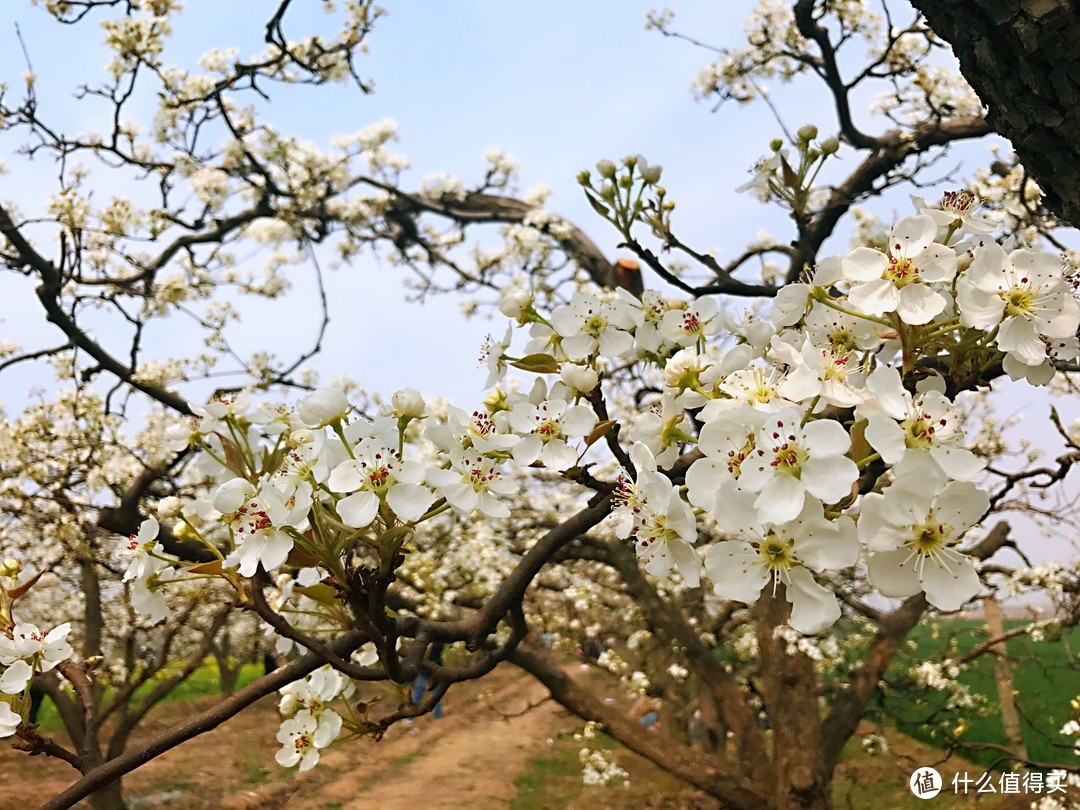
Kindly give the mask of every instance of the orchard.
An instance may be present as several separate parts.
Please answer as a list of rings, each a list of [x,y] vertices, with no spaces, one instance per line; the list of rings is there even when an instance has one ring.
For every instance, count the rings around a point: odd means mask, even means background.
[[[1038,808],[1080,807],[1080,690],[1069,632],[1080,620],[1073,465],[1080,459],[1077,217],[1078,74],[1065,53],[1080,20],[1070,3],[762,1],[746,5],[743,32],[685,30],[669,9],[648,14],[652,58],[687,48],[705,65],[692,82],[704,109],[767,108],[771,131],[723,131],[761,154],[740,188],[712,188],[709,212],[693,212],[664,172],[665,154],[596,157],[575,176],[550,178],[587,201],[587,219],[572,222],[548,206],[550,187],[519,193],[514,161],[494,149],[474,182],[441,171],[416,182],[389,118],[317,143],[294,134],[272,102],[346,90],[359,102],[378,90],[365,62],[386,12],[366,1],[268,3],[250,23],[258,48],[175,48],[174,27],[212,8],[168,0],[40,0],[15,13],[106,49],[104,72],[68,81],[86,117],[59,125],[48,61],[19,30],[3,61],[0,126],[8,172],[0,212],[3,305],[42,322],[40,345],[0,330],[0,381],[34,368],[34,387],[5,386],[0,433],[0,744],[70,764],[71,786],[41,806],[124,808],[123,776],[274,694],[279,705],[277,765],[306,773],[334,746],[433,713],[453,686],[516,665],[582,721],[584,779],[618,790],[624,775],[606,753],[587,744],[599,730],[726,808],[832,808],[836,769],[861,724],[887,725],[928,706],[917,722],[945,755],[991,751],[990,768],[1057,788],[1026,797]],[[347,348],[397,339],[358,320],[336,329],[323,274],[355,274],[397,274],[415,302],[401,304],[402,327],[434,346],[452,338],[422,320],[430,300],[460,297],[464,317],[491,320],[480,358],[488,379],[473,401],[451,402],[421,377],[394,391],[372,391],[356,366],[320,379],[315,365],[334,339]],[[964,674],[1020,636],[1060,645],[1071,665],[1054,683],[1052,737],[1036,752],[1003,704],[1004,745],[969,740],[963,727],[988,709]],[[136,733],[147,714],[211,659],[223,673],[222,699],[148,740]],[[947,637],[917,656],[911,636],[930,624],[997,609],[998,601],[1037,608],[963,648]],[[628,696],[651,696],[662,723],[649,733],[566,666],[572,649],[587,650]],[[779,236],[760,230],[727,253],[694,243],[683,224],[705,215],[710,224],[755,201]],[[281,353],[240,349],[245,337],[284,331],[316,336]],[[814,122],[793,121],[771,89],[791,86],[814,96]],[[56,706],[64,732],[45,733],[33,714],[44,695]],[[236,690],[237,662],[267,658],[275,665]],[[474,368],[477,346],[461,347],[461,369]],[[1024,430],[1006,415],[1023,402]]]

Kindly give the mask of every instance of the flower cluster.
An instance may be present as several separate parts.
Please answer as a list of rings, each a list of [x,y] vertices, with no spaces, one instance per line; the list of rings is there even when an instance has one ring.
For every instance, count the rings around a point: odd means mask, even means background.
[[[1039,385],[1053,376],[1055,361],[1077,357],[1080,316],[1071,280],[1056,259],[989,241],[968,197],[948,195],[939,207],[917,201],[917,213],[896,223],[882,248],[861,246],[820,263],[808,279],[778,292],[770,316],[723,311],[715,301],[584,289],[546,313],[533,293],[518,283],[505,287],[499,309],[527,334],[523,353],[515,353],[515,328],[488,346],[489,396],[471,413],[448,405],[435,414],[413,389],[399,391],[375,413],[364,413],[339,389],[318,389],[291,408],[253,404],[245,394],[216,399],[198,410],[196,469],[215,483],[207,494],[167,508],[172,533],[204,543],[218,562],[189,568],[183,578],[218,578],[246,599],[262,569],[280,586],[279,609],[299,627],[338,610],[359,558],[382,572],[427,572],[404,561],[420,535],[448,520],[507,519],[526,472],[536,467],[578,481],[594,481],[586,455],[603,438],[628,465],[613,484],[613,532],[633,545],[647,572],[697,588],[705,577],[719,597],[750,603],[782,594],[791,604],[791,632],[816,635],[841,617],[837,579],[864,561],[869,582],[882,596],[903,598],[921,593],[939,610],[957,610],[981,590],[977,561],[968,556],[968,535],[990,509],[990,497],[979,484],[985,462],[966,447],[958,394],[998,370]],[[324,708],[344,688],[325,674],[288,693],[279,762],[310,767],[328,741],[353,722]],[[159,620],[169,612],[162,592],[181,568],[156,542],[159,526],[150,518],[128,545],[132,560],[127,575],[138,610]],[[630,454],[613,442],[601,384],[614,368],[634,368],[657,381],[657,400],[624,418]],[[538,377],[528,391],[505,379],[511,367]]]

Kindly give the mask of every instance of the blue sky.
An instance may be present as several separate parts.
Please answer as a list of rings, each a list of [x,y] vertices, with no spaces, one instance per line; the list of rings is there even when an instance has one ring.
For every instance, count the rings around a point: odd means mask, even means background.
[[[764,208],[734,191],[777,130],[766,109],[726,106],[717,114],[691,97],[690,82],[709,54],[643,29],[650,2],[418,3],[392,5],[369,39],[370,53],[359,62],[363,77],[373,78],[377,92],[366,97],[351,87],[305,88],[277,93],[265,116],[284,130],[326,146],[334,133],[354,131],[387,116],[401,124],[400,150],[409,156],[414,167],[403,183],[412,188],[427,174],[447,170],[471,180],[483,173],[483,150],[492,145],[511,153],[521,165],[521,191],[546,182],[554,191],[549,206],[578,224],[614,256],[617,237],[587,206],[574,176],[597,161],[639,152],[665,167],[664,183],[678,201],[680,234],[690,243],[735,254],[760,226]],[[464,402],[479,395],[484,376],[474,362],[484,335],[502,325],[461,319],[455,299],[431,299],[423,308],[403,306],[404,291],[388,266],[366,259],[330,277],[334,316],[327,351],[316,364],[328,376],[346,370],[369,389],[387,392],[408,384]],[[42,113],[75,132],[101,125],[102,106],[69,101],[77,84],[97,78],[106,59],[95,23],[59,29],[38,10],[10,3],[0,13],[0,36],[9,41],[0,51],[0,75],[16,87],[26,65],[16,44],[12,22],[18,22],[37,72]],[[165,59],[190,64],[207,48],[237,45],[243,55],[260,48],[261,18],[251,16],[251,5],[192,0],[177,19],[175,41]],[[313,333],[314,323],[295,317],[295,302],[285,314],[277,304],[253,306],[236,340],[243,351],[277,345],[282,351]],[[679,17],[684,28],[717,42],[737,43],[740,21],[748,2],[695,3]],[[3,157],[9,169],[4,197],[17,185],[24,210],[31,210],[53,189],[51,166]],[[3,313],[0,331],[27,345],[46,345],[55,338],[31,306]],[[31,293],[30,284],[0,275],[0,285],[21,297]],[[4,382],[7,391],[37,378],[28,368]],[[95,193],[107,194],[116,181],[100,171]],[[295,334],[261,328],[260,323],[282,323],[295,323]],[[296,283],[299,297],[311,286],[301,272]],[[783,228],[783,217],[770,212],[771,221]],[[299,19],[294,30],[307,33]]]
[[[471,181],[483,173],[483,150],[492,145],[511,153],[521,165],[520,190],[545,182],[554,190],[548,206],[583,227],[614,258],[617,235],[588,208],[574,176],[600,159],[639,153],[664,166],[663,183],[677,203],[676,230],[687,243],[731,257],[761,228],[790,239],[784,215],[734,191],[779,129],[765,105],[725,105],[717,112],[692,97],[689,85],[710,54],[644,29],[645,16],[655,3],[633,0],[533,3],[478,0],[466,3],[392,3],[369,39],[370,52],[359,61],[362,76],[375,80],[375,93],[366,97],[350,86],[279,92],[264,114],[283,129],[326,146],[334,133],[354,131],[388,116],[401,124],[400,150],[413,160],[404,187],[413,188],[430,172],[451,171]],[[475,362],[485,335],[503,331],[503,321],[463,320],[453,297],[436,298],[421,306],[404,304],[405,292],[390,266],[366,257],[329,275],[332,320],[324,354],[313,363],[327,379],[345,371],[367,389],[385,394],[407,385],[470,407],[479,399],[485,374]],[[72,132],[100,125],[101,108],[71,100],[77,84],[96,81],[106,60],[96,22],[62,29],[25,3],[7,2],[0,9],[0,79],[17,87],[25,67],[13,26],[19,24],[38,75],[42,114]],[[167,60],[190,64],[207,48],[237,45],[243,55],[260,49],[264,10],[277,4],[187,0]],[[285,352],[312,337],[315,325],[298,302],[312,300],[310,274],[302,269],[295,277],[296,293],[284,301],[247,306],[242,327],[233,334],[242,353],[267,348]],[[30,348],[59,343],[58,332],[43,322],[30,282],[5,272],[0,277],[0,337],[12,337]],[[676,27],[716,45],[741,45],[741,19],[754,4],[748,0],[676,3]],[[29,165],[11,154],[16,142],[0,133],[0,159],[10,170],[0,181],[0,197],[18,201],[24,211],[33,211],[55,188],[55,168],[40,161]],[[776,88],[773,96],[791,128],[813,121],[828,135],[834,124],[825,100],[807,80],[793,88]],[[0,400],[17,409],[30,385],[47,383],[47,376],[27,365],[0,375]],[[175,324],[155,327],[148,338],[172,354],[182,354],[190,334]],[[907,197],[899,193],[876,206],[883,215],[908,213]],[[1006,412],[1041,402],[1027,390],[1005,403]],[[94,187],[102,195],[124,190],[103,171]],[[979,144],[959,154],[973,166],[986,152]],[[297,19],[294,37],[308,33],[304,20]],[[99,335],[107,342],[116,339],[102,323]],[[831,243],[838,252],[847,244],[842,236]]]

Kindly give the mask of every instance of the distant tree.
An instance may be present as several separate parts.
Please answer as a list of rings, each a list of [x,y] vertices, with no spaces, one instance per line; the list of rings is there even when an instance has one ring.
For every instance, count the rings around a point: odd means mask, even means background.
[[[1076,565],[1031,565],[1005,518],[1020,513],[1053,526],[1076,516],[1066,497],[1049,509],[1035,495],[1057,493],[1080,455],[1077,433],[1051,410],[1038,420],[1062,447],[1054,464],[1043,465],[993,417],[993,384],[1002,378],[1068,393],[1080,348],[1075,259],[1060,221],[1010,154],[949,189],[888,225],[861,207],[874,197],[941,184],[932,172],[957,144],[992,134],[979,97],[946,63],[942,38],[910,7],[901,22],[889,4],[763,0],[747,20],[745,45],[719,49],[694,84],[703,100],[767,103],[766,81],[800,81],[822,94],[821,122],[793,127],[776,108],[778,135],[742,189],[789,215],[790,234],[758,237],[724,258],[679,237],[674,190],[642,155],[602,161],[578,177],[585,196],[633,259],[609,257],[584,229],[546,208],[544,191],[515,197],[513,162],[494,151],[478,183],[440,174],[411,187],[388,119],[320,147],[268,123],[266,103],[283,86],[344,82],[371,93],[358,61],[379,10],[369,3],[325,4],[338,33],[292,37],[285,30],[314,25],[286,0],[269,17],[262,54],[213,51],[188,68],[167,62],[175,0],[46,0],[44,10],[65,26],[101,22],[111,56],[104,80],[81,88],[81,99],[108,109],[104,130],[71,136],[47,120],[33,74],[0,99],[0,122],[29,158],[52,162],[59,182],[49,200],[0,203],[0,260],[35,283],[32,302],[62,334],[57,345],[0,347],[0,372],[20,363],[52,363],[64,407],[30,408],[0,436],[6,511],[0,603],[0,733],[74,765],[82,778],[44,807],[64,808],[91,794],[99,807],[120,807],[119,777],[280,689],[279,764],[308,769],[339,735],[382,734],[399,721],[432,711],[450,687],[511,661],[541,680],[562,705],[674,775],[734,808],[829,808],[839,756],[863,718],[885,719],[884,689],[941,697],[954,714],[978,709],[957,676],[1014,634],[1051,635],[1080,621]],[[329,313],[321,275],[331,251],[342,266],[369,250],[406,269],[416,296],[452,293],[474,297],[467,309],[497,307],[510,325],[486,346],[489,394],[462,410],[406,387],[384,402],[346,378],[324,386],[304,364],[322,348]],[[159,695],[221,646],[232,608],[272,631],[283,666],[144,743],[107,745],[86,731],[106,714],[141,716],[150,705],[105,700],[108,668],[120,666],[119,697],[144,684]],[[994,635],[968,651],[946,641],[932,658],[893,670],[912,630],[929,615],[951,616],[983,595],[1038,591],[1053,615]],[[284,298],[301,267],[315,274],[317,311],[289,308],[289,324],[310,317],[318,337],[287,359],[234,349],[235,328],[264,328],[245,314],[242,298]],[[576,645],[657,705],[660,728],[653,734],[567,672],[555,650]],[[128,646],[149,632],[167,652],[170,628],[200,618],[180,667],[124,664],[124,648],[95,637],[114,628]],[[33,683],[47,683],[82,740],[69,749],[28,723]],[[82,629],[30,623],[81,591]],[[1001,761],[1062,776],[1059,765],[1004,747]],[[156,630],[132,620],[118,599],[95,613],[93,590],[126,596]],[[232,372],[232,383],[200,405],[196,382]],[[653,13],[648,27],[707,48],[675,28],[671,12]],[[604,782],[618,770],[592,751],[589,778]],[[57,591],[43,572],[93,574]],[[422,673],[431,687],[415,705],[407,688]],[[55,556],[34,540],[55,526]],[[182,319],[200,344],[170,337]],[[942,743],[955,750],[966,742],[955,729]],[[854,103],[877,89],[873,113]],[[385,686],[379,700],[361,690],[372,681]],[[1067,753],[1080,726],[1064,723]],[[850,230],[850,248],[830,247]]]

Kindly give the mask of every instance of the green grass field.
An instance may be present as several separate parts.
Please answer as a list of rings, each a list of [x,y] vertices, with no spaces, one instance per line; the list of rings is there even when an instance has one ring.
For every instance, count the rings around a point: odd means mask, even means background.
[[[1016,636],[1007,642],[1025,744],[1030,758],[1036,761],[1074,761],[1069,744],[1058,732],[1070,716],[1070,701],[1080,694],[1080,628],[1070,628],[1054,638],[1036,641],[1027,635]],[[911,695],[887,693],[881,705],[894,720],[896,727],[907,735],[939,747],[947,745],[948,737],[937,729],[938,725],[953,730],[961,724],[961,717],[944,708],[945,701],[942,695],[930,691],[913,700]],[[999,707],[992,657],[984,654],[959,676],[960,681],[986,700],[985,714],[980,716],[965,712],[963,732],[958,736],[962,742],[1004,744],[1005,740]],[[905,660],[895,662],[886,679],[896,679],[912,664],[930,657],[952,639],[957,652],[963,653],[987,638],[985,628],[979,620],[951,620],[946,622],[929,622],[919,626],[909,637],[915,647],[904,651]],[[963,751],[967,758],[984,765],[992,765],[1000,758],[1000,752],[970,748]],[[1005,622],[1007,629],[1020,623]]]
[[[215,697],[220,694],[218,669],[212,658],[208,659],[206,663],[175,688],[164,698],[163,702],[194,701],[209,697]],[[63,730],[58,712],[51,700],[45,699],[38,716],[38,722],[43,732],[52,732]],[[238,689],[252,682],[263,673],[262,663],[254,663],[243,666],[239,675],[236,687]],[[153,688],[154,680],[135,691],[136,700]]]

